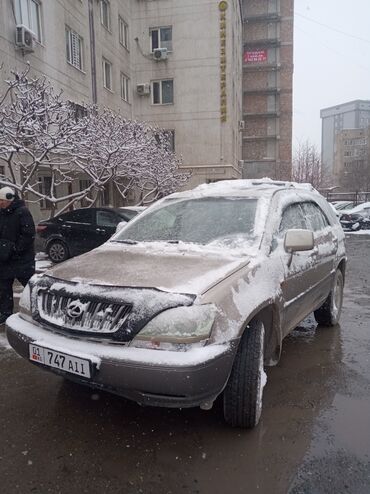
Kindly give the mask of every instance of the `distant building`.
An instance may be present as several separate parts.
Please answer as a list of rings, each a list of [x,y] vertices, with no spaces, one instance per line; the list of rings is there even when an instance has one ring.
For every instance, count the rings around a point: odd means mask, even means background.
[[[341,186],[341,190],[354,192],[365,191],[370,191],[370,126],[365,129],[348,129],[339,131],[335,136],[335,149],[333,171],[333,178],[335,183]]]
[[[291,175],[292,149],[292,101],[294,0],[242,0],[244,21],[243,30],[243,115],[244,122],[243,139],[243,177],[248,178],[269,176],[278,179],[289,179]]]
[[[363,129],[370,126],[370,100],[356,100],[320,110],[320,114],[322,121],[322,172],[324,181],[328,185],[339,185],[334,182],[338,177],[338,170],[342,165],[339,163],[335,163],[335,159],[340,159],[341,154],[337,148],[337,144],[342,141],[336,137],[344,130],[353,129]]]
[[[241,177],[241,161],[242,139],[240,124],[242,117],[242,22],[240,1],[178,0],[60,0],[56,1],[36,0],[0,0],[0,94],[4,88],[3,81],[13,69],[23,70],[29,60],[33,76],[45,75],[57,90],[64,90],[64,97],[76,104],[76,112],[83,103],[94,103],[114,109],[126,117],[150,122],[170,131],[175,152],[183,158],[183,167],[193,172],[189,187],[205,182]]]

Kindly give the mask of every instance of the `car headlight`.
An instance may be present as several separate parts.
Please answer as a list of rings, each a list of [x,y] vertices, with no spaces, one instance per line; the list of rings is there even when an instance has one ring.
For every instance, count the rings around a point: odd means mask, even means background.
[[[31,318],[31,292],[29,283],[28,283],[23,290],[23,291],[20,298],[19,305],[19,311],[21,315],[28,319]]]
[[[132,346],[159,348],[161,343],[176,344],[185,344],[198,343],[205,340],[209,337],[216,314],[217,310],[214,305],[209,304],[186,307],[180,307],[166,310],[155,317],[144,327],[132,341]]]

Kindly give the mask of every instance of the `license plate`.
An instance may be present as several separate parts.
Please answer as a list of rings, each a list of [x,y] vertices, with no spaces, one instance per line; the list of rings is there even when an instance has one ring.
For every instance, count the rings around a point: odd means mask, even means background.
[[[76,357],[41,346],[37,345],[29,344],[29,357],[31,361],[55,368],[86,378],[91,378],[91,363],[89,360]]]

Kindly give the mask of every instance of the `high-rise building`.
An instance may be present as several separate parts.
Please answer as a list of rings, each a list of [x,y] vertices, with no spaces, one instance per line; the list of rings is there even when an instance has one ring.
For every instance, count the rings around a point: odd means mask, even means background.
[[[240,0],[196,0],[100,0],[0,0],[0,94],[4,88],[3,80],[10,77],[10,70],[23,70],[29,61],[32,76],[46,76],[57,90],[63,89],[65,98],[78,105],[93,103],[113,109],[126,117],[150,122],[171,132],[173,145],[177,154],[182,157],[183,168],[193,172],[188,187],[209,181],[241,177],[241,141],[240,123],[242,116],[242,25]]]
[[[323,178],[327,185],[340,185],[335,181],[339,179],[338,170],[341,168],[340,163],[335,164],[335,160],[339,159],[340,153],[338,153],[337,145],[340,141],[337,137],[343,130],[354,129],[363,129],[370,126],[370,100],[356,100],[320,110],[320,114],[322,121],[322,172]]]
[[[243,140],[243,177],[248,178],[268,176],[277,179],[289,179],[291,174],[292,148],[292,87],[293,65],[293,28],[294,0],[242,0],[243,10],[243,117],[244,121]]]

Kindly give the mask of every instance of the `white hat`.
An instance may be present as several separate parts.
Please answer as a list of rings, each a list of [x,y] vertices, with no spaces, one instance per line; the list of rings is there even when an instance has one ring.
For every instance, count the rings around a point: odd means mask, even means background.
[[[0,188],[0,200],[2,200],[13,201],[15,197],[15,192],[11,187],[7,186]]]

